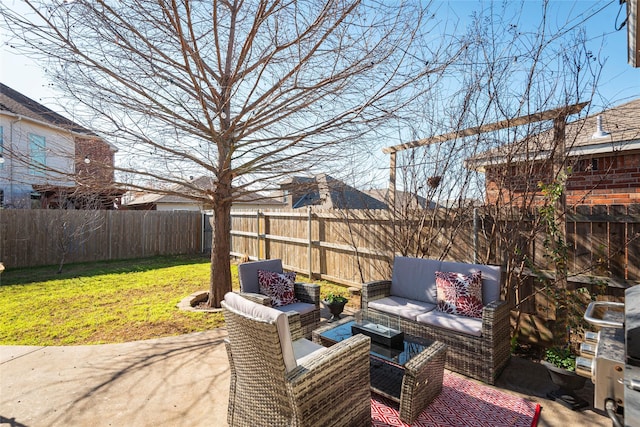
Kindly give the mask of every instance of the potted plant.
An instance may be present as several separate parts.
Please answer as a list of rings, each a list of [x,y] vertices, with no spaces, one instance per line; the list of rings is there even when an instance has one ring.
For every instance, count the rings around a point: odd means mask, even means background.
[[[561,403],[574,410],[581,409],[588,405],[589,403],[575,395],[575,390],[581,389],[584,385],[586,378],[579,375],[575,372],[576,360],[576,356],[571,350],[569,346],[564,347],[551,347],[546,350],[541,364],[546,367],[551,379],[554,384],[558,386],[558,389],[549,393],[548,397]]]
[[[344,309],[345,304],[349,301],[347,298],[337,293],[329,292],[325,297],[323,301],[324,303],[330,311],[332,316],[328,321],[332,322],[340,319],[340,316]]]

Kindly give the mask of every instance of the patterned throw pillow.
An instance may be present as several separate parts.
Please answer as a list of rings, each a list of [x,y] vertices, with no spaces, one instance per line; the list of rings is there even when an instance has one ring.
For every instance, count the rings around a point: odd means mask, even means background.
[[[275,307],[283,306],[297,302],[300,302],[295,298],[294,287],[296,272],[290,272],[280,273],[261,270],[258,270],[258,280],[261,293],[270,297],[272,306]]]
[[[481,271],[474,272],[468,276],[460,273],[435,271],[435,275],[437,291],[437,309],[443,312],[477,318],[482,318],[482,290]]]

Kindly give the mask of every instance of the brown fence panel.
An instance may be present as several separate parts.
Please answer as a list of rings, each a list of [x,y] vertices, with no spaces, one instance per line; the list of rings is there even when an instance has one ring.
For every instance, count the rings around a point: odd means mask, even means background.
[[[0,259],[7,268],[12,268],[59,264],[62,260],[66,263],[135,258],[157,255],[188,254],[199,253],[202,249],[202,219],[200,213],[196,212],[122,211],[48,210],[23,210],[8,209],[0,211]]]
[[[609,266],[610,274],[614,277],[626,277],[626,232],[627,224],[624,222],[616,222],[621,220],[627,215],[626,206],[619,206],[614,205],[609,207],[609,216],[611,220],[608,223],[608,256],[610,261]]]
[[[478,208],[473,216],[459,214],[453,210],[442,210],[426,213],[416,212],[414,218],[393,221],[389,212],[340,211],[312,211],[232,213],[232,256],[248,255],[252,259],[281,258],[287,267],[306,274],[311,267],[312,276],[358,286],[363,282],[390,277],[390,268],[394,255],[404,253],[410,256],[441,257],[452,260],[505,265],[516,249],[521,260],[525,255],[541,269],[551,269],[551,265],[544,255],[544,234],[538,233],[531,239],[530,232],[535,215],[528,216],[524,222]],[[595,275],[606,279],[615,286],[637,283],[640,276],[640,208],[634,204],[627,208],[599,206],[579,206],[567,214],[567,240],[570,273]],[[258,223],[257,217],[262,225],[260,230],[254,225]],[[263,249],[257,252],[257,241]]]

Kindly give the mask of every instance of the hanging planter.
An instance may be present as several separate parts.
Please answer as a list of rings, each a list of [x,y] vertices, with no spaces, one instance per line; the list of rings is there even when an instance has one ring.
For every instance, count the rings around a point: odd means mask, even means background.
[[[427,179],[427,184],[432,188],[437,188],[438,186],[441,181],[442,176],[432,176]]]

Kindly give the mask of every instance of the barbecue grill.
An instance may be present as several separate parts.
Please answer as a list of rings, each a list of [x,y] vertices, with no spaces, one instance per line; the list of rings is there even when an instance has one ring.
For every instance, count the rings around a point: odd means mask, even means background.
[[[606,412],[612,422],[612,426],[640,427],[640,286],[634,286],[625,290],[625,303],[599,301],[590,303],[584,315],[586,321],[599,328],[599,332],[587,332],[580,348],[581,355],[576,360],[576,373],[591,379],[594,384],[594,407]]]

